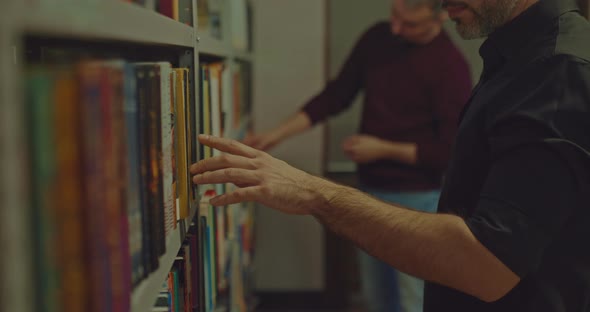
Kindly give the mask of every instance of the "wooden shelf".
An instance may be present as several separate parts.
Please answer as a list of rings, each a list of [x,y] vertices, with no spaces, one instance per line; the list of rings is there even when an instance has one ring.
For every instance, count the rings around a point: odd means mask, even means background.
[[[163,284],[170,271],[181,246],[182,241],[181,240],[180,226],[166,238],[166,254],[159,258],[159,267],[157,271],[153,272],[134,289],[131,300],[131,312],[148,312],[152,309]],[[197,209],[192,209],[190,216],[187,220],[187,223],[190,223],[196,213]]]
[[[50,5],[46,4],[29,5],[26,9],[22,8],[16,11],[20,18],[15,19],[18,29],[26,34],[88,40],[120,41],[149,44],[167,45],[189,47],[194,47],[196,40],[193,27],[181,23],[165,16],[132,3],[128,3],[120,0],[84,1],[77,2],[58,0]]]

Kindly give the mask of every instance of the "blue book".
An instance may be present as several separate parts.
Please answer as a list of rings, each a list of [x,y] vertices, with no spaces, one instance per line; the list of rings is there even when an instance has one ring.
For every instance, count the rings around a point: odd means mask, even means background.
[[[129,232],[130,252],[132,267],[132,281],[134,285],[138,284],[146,273],[144,268],[142,254],[143,250],[142,231],[142,220],[140,184],[141,184],[140,167],[139,124],[138,106],[136,96],[136,78],[135,65],[126,62],[124,69],[124,109],[126,130],[127,156],[128,179],[127,198],[127,210],[129,222]]]

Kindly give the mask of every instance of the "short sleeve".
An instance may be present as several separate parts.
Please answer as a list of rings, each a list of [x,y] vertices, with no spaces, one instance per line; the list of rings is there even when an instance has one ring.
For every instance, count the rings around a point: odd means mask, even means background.
[[[465,222],[478,240],[515,273],[522,278],[539,266],[545,249],[554,241],[579,203],[580,192],[578,183],[569,164],[548,142],[540,142],[523,145],[506,153],[495,161],[491,168],[481,193],[479,202],[474,212]]]

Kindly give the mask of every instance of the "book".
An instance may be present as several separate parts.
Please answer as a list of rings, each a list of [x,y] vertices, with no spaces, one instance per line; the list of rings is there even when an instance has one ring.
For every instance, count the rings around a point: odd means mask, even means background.
[[[160,90],[161,95],[160,110],[161,121],[162,163],[162,169],[163,197],[165,217],[165,230],[166,236],[176,228],[176,196],[174,188],[173,165],[172,159],[174,147],[173,134],[173,121],[174,115],[173,111],[172,84],[172,69],[170,63],[165,62],[157,63],[160,67]]]
[[[55,85],[54,102],[55,112],[53,120],[55,127],[55,155],[58,174],[56,184],[56,207],[58,216],[56,226],[57,230],[59,261],[61,276],[61,299],[63,312],[73,312],[87,310],[87,304],[89,300],[88,288],[85,278],[89,273],[85,259],[84,246],[87,237],[83,235],[83,225],[82,198],[80,181],[82,181],[82,167],[80,145],[82,141],[80,118],[80,108],[78,104],[78,85],[73,68],[60,68],[55,75]]]
[[[201,66],[201,77],[200,81],[201,89],[201,100],[200,104],[201,114],[201,126],[200,133],[210,135],[212,134],[211,123],[211,111],[210,86],[209,65],[205,64]],[[201,145],[201,152],[202,158],[208,158],[212,156],[212,150],[209,146]]]
[[[223,63],[213,63],[209,65],[210,104],[211,134],[214,136],[220,137],[222,134],[221,128],[222,120],[222,104],[221,106],[222,98],[222,72],[224,68]],[[218,150],[212,149],[210,156],[222,154]]]
[[[112,61],[104,64],[106,84],[102,89],[101,109],[102,113],[102,159],[104,163],[104,173],[105,205],[104,209],[106,214],[105,224],[106,244],[109,258],[108,262],[110,293],[106,295],[111,297],[111,311],[128,311],[130,306],[128,299],[129,290],[127,286],[129,275],[124,274],[129,271],[126,267],[128,263],[128,244],[124,242],[129,235],[125,225],[128,221],[124,212],[124,196],[127,183],[123,162],[124,158],[123,152],[125,137],[123,118],[124,97],[123,92],[123,62]]]
[[[110,277],[108,265],[109,259],[105,230],[106,216],[104,208],[106,194],[105,190],[104,165],[102,158],[103,144],[102,135],[103,125],[102,110],[103,102],[110,100],[105,94],[109,88],[108,76],[101,62],[95,61],[86,61],[78,64],[78,72],[80,84],[82,115],[81,113],[82,127],[81,131],[85,134],[82,143],[82,154],[84,173],[84,203],[85,235],[88,239],[85,246],[87,260],[89,264],[89,271],[90,303],[91,311],[103,311],[111,307],[110,296]]]
[[[32,182],[30,209],[34,241],[35,243],[33,251],[35,281],[40,282],[35,297],[36,308],[46,311],[60,311],[58,290],[59,276],[57,257],[55,250],[56,246],[55,219],[55,209],[54,190],[56,179],[56,164],[54,156],[54,147],[53,118],[46,118],[53,115],[53,103],[54,93],[53,76],[51,72],[43,68],[36,68],[30,70],[27,74],[25,85],[27,91],[26,106],[27,121],[31,128],[28,134],[31,163],[31,174],[30,178]]]
[[[196,0],[197,6],[197,17],[198,23],[197,25],[199,30],[203,32],[207,32],[209,27],[209,0]]]
[[[178,21],[182,23],[192,27],[193,25],[193,1],[191,0],[177,0],[178,2]]]
[[[188,218],[191,201],[191,193],[189,173],[189,133],[187,112],[186,83],[185,85],[187,72],[186,69],[174,68],[175,80],[175,107],[177,144],[175,153],[176,157],[177,175],[177,189],[179,200],[179,218]]]
[[[129,242],[132,267],[131,277],[133,285],[137,285],[145,275],[144,263],[142,254],[143,246],[142,236],[143,234],[141,200],[141,193],[140,189],[141,185],[140,141],[139,128],[139,114],[136,97],[137,86],[136,81],[136,70],[133,64],[129,63],[125,63],[124,70],[124,89],[125,101],[124,106],[127,155],[126,161],[128,181],[126,197],[126,203],[129,226]]]
[[[150,90],[151,87],[148,74],[150,69],[150,65],[137,65],[134,66],[136,71],[137,91],[136,96],[138,108],[138,116],[140,163],[140,203],[142,219],[142,258],[144,270],[144,279],[150,273],[156,270],[159,265],[158,260],[158,253],[155,247],[156,238],[155,235],[156,230],[152,221],[155,216],[152,208],[153,200],[150,200],[150,191],[151,169],[149,137],[150,137],[149,124],[149,106],[148,101],[152,96]]]
[[[174,13],[173,0],[159,0],[157,4],[158,9],[157,9],[159,13],[168,17],[174,19]]]

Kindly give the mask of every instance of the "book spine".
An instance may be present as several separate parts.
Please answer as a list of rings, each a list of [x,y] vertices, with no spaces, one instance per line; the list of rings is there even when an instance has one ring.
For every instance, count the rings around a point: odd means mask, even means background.
[[[29,133],[31,170],[32,194],[30,211],[31,211],[34,246],[33,260],[35,267],[34,276],[40,283],[35,296],[36,308],[40,308],[46,311],[58,311],[59,307],[58,280],[59,275],[56,250],[55,217],[54,205],[56,204],[54,197],[55,175],[54,140],[52,119],[47,117],[53,114],[53,105],[52,101],[54,89],[52,74],[47,69],[37,68],[29,73],[26,83],[27,93],[27,116],[31,129]]]
[[[83,223],[81,187],[82,175],[81,151],[80,146],[82,141],[80,116],[78,86],[72,68],[64,68],[59,73],[56,79],[55,104],[55,112],[54,119],[55,127],[57,167],[59,173],[57,183],[56,200],[59,217],[57,225],[60,251],[59,261],[61,265],[62,276],[61,281],[62,291],[61,298],[63,312],[73,312],[87,310],[88,294],[88,288],[85,279],[89,274],[84,259],[84,244],[87,238],[84,234]]]
[[[132,270],[131,276],[133,285],[137,285],[144,275],[144,269],[142,257],[142,217],[140,187],[140,174],[141,170],[139,124],[139,115],[136,97],[137,88],[136,83],[136,75],[134,65],[127,63],[125,66],[125,77],[124,81],[125,101],[124,107],[125,113],[125,122],[127,154],[127,173],[128,179],[127,198],[126,202],[129,225],[129,238],[128,238],[130,249],[129,253],[131,258]]]
[[[88,239],[86,246],[86,255],[89,266],[90,306],[92,311],[105,311],[110,304],[107,294],[108,269],[104,266],[108,261],[104,229],[105,229],[104,197],[105,197],[103,176],[104,166],[101,160],[102,142],[101,138],[102,128],[102,119],[96,116],[101,116],[101,96],[103,84],[102,70],[101,65],[95,62],[87,62],[79,64],[82,98],[82,121],[84,137],[82,141],[84,170],[84,203],[85,235]]]
[[[152,237],[151,220],[151,216],[148,199],[149,195],[149,172],[150,164],[149,134],[148,129],[149,125],[148,112],[148,100],[151,95],[149,92],[148,73],[148,67],[141,65],[136,65],[137,92],[138,114],[139,118],[138,123],[139,133],[140,167],[140,177],[139,182],[141,215],[142,227],[142,259],[144,270],[142,278],[144,278],[156,269],[157,265],[153,263],[153,259],[151,255],[153,254],[153,248],[152,243],[155,237]]]

